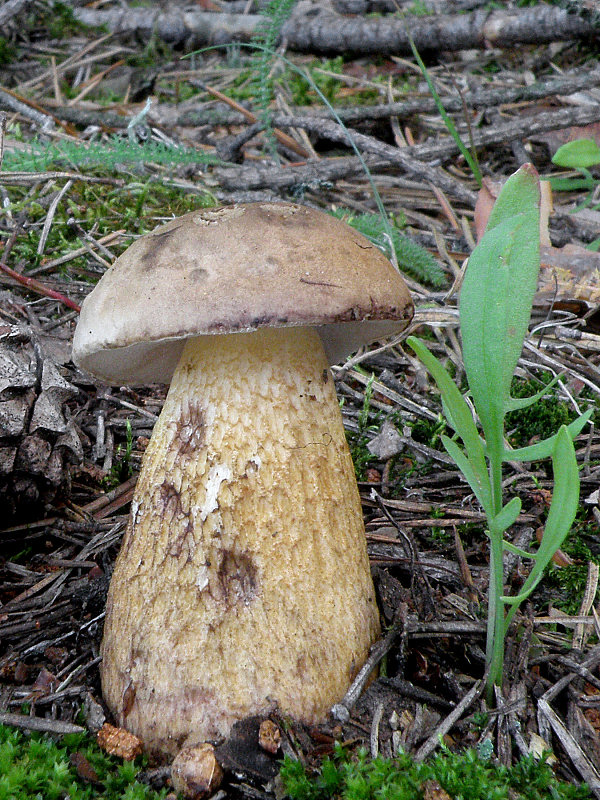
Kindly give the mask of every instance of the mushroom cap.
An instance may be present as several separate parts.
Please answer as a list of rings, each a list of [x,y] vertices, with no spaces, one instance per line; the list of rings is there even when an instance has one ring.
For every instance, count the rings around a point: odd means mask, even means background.
[[[80,367],[110,383],[138,384],[170,381],[186,339],[196,336],[248,332],[263,327],[309,326],[318,328],[330,363],[336,363],[362,345],[401,331],[412,318],[413,306],[405,281],[379,249],[357,231],[326,213],[296,204],[261,202],[195,211],[174,219],[136,240],[113,264],[84,301],[73,344],[73,359]]]

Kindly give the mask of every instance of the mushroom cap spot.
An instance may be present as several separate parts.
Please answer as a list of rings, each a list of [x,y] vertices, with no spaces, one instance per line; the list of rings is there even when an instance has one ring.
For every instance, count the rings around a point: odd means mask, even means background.
[[[171,221],[136,240],[110,267],[84,302],[73,342],[73,360],[81,367],[108,382],[136,384],[170,381],[185,339],[197,336],[249,332],[262,327],[317,326],[331,364],[336,363],[361,345],[400,332],[412,317],[413,305],[404,280],[378,248],[351,227],[324,212],[296,204],[261,202],[194,211]]]

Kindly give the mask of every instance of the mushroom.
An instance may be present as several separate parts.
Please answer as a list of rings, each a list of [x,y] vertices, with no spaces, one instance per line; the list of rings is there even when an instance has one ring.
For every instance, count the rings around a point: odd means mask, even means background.
[[[262,202],[191,212],[139,238],[110,268],[84,302],[72,347],[75,363],[109,383],[171,382],[168,395],[143,459],[127,529],[110,584],[103,641],[101,674],[104,699],[118,723],[140,737],[153,755],[174,755],[183,746],[226,737],[235,721],[276,707],[307,724],[324,720],[331,706],[342,698],[381,630],[367,555],[360,501],[329,366],[363,344],[403,330],[413,313],[409,293],[400,275],[372,242],[328,214],[295,204]]]

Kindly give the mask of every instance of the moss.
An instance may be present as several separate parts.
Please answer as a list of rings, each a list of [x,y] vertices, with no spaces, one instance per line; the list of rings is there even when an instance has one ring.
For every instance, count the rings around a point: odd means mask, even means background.
[[[376,460],[367,447],[368,443],[379,430],[381,422],[381,416],[380,412],[371,413],[371,402],[373,391],[374,374],[370,378],[365,388],[363,398],[363,404],[357,419],[358,431],[346,431],[346,435],[355,469],[357,480],[362,481],[366,479],[366,473],[368,466]]]
[[[434,11],[422,0],[415,0],[407,9],[407,13],[414,16],[428,16],[434,14]]]
[[[0,35],[0,66],[7,65],[16,59],[18,52],[17,47]]]
[[[561,425],[568,424],[575,419],[577,415],[574,409],[558,397],[556,387],[548,389],[548,396],[543,398],[526,408],[511,412],[506,415],[506,429],[508,433],[508,439],[513,447],[520,447],[554,435]],[[527,380],[513,379],[511,392],[513,397],[520,398],[532,396],[544,385],[549,384],[553,376],[549,373],[542,373],[540,380],[532,379]]]
[[[586,786],[579,787],[557,780],[551,768],[544,759],[524,758],[508,768],[481,757],[473,750],[453,754],[446,748],[424,763],[415,763],[409,755],[402,754],[393,759],[377,758],[369,761],[364,750],[352,756],[346,753],[341,745],[336,744],[334,758],[325,758],[315,774],[309,774],[303,764],[285,757],[280,774],[284,788],[292,800],[367,800],[371,798],[385,798],[389,800],[420,800],[438,793],[434,788],[436,781],[449,796],[465,800],[505,800],[508,796],[515,800],[543,800],[549,796],[559,800],[583,800],[592,796]]]
[[[133,436],[131,423],[128,419],[126,422],[126,441],[124,446],[120,444],[116,447],[115,457],[110,471],[103,481],[105,488],[109,490],[119,485],[130,478],[133,473],[133,468],[131,463],[131,459],[133,448]]]
[[[67,223],[71,218],[85,231],[93,231],[94,238],[98,239],[120,229],[132,234],[141,234],[151,230],[167,217],[180,215],[196,209],[217,205],[209,192],[184,192],[152,176],[144,181],[132,180],[123,186],[116,186],[112,183],[75,182],[57,207],[42,256],[37,253],[40,228],[47,216],[48,197],[42,188],[10,187],[10,206],[4,206],[3,213],[26,214],[31,226],[16,239],[12,252],[15,263],[25,263],[30,268],[66,255],[82,246],[82,241],[76,229]],[[65,276],[88,275],[89,255],[84,255],[71,260],[63,267]],[[120,244],[111,245],[111,251],[118,256],[131,242],[125,238]]]
[[[76,19],[72,8],[66,3],[56,1],[37,4],[34,12],[30,13],[25,19],[25,28],[38,32],[44,31],[44,35],[53,39],[63,39],[91,29],[87,26],[81,23]]]
[[[575,563],[569,566],[551,568],[548,575],[547,586],[549,597],[555,607],[568,614],[578,614],[587,582],[588,570],[588,563],[593,562],[600,565],[600,548],[598,544],[597,525],[576,522],[561,548]]]
[[[416,419],[411,425],[411,431],[412,437],[415,441],[436,449],[443,450],[443,446],[440,439],[441,435],[446,433],[446,421],[440,416],[437,420],[423,419]],[[397,415],[401,417],[400,411]]]
[[[142,757],[134,762],[125,762],[107,755],[101,750],[89,734],[69,734],[56,743],[50,736],[34,732],[22,732],[0,724],[0,800],[56,800],[67,797],[71,800],[90,800],[95,797],[110,800],[158,800],[165,797],[167,789],[157,792],[135,779],[146,763]],[[89,776],[87,780],[80,776],[80,772]]]
[[[335,78],[335,74],[343,75],[344,60],[342,56],[338,56],[332,59],[322,60],[316,60],[306,67],[306,71],[310,76],[315,84],[331,104],[336,103],[336,94],[341,83]],[[322,102],[308,82],[299,74],[286,68],[278,82],[286,85],[292,94],[292,102],[296,105],[304,106]],[[334,74],[323,75],[323,71]]]

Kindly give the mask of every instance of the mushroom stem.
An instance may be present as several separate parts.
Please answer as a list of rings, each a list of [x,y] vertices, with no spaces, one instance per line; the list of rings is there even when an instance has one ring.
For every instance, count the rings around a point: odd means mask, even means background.
[[[146,453],[134,497],[130,522],[111,580],[102,650],[103,695],[119,723],[140,737],[149,751],[175,754],[181,746],[227,735],[234,721],[278,705],[282,711],[311,724],[323,719],[332,705],[341,700],[380,630],[366,550],[361,506],[333,383],[318,333],[308,328],[263,328],[251,333],[197,337],[186,342],[163,410]]]

